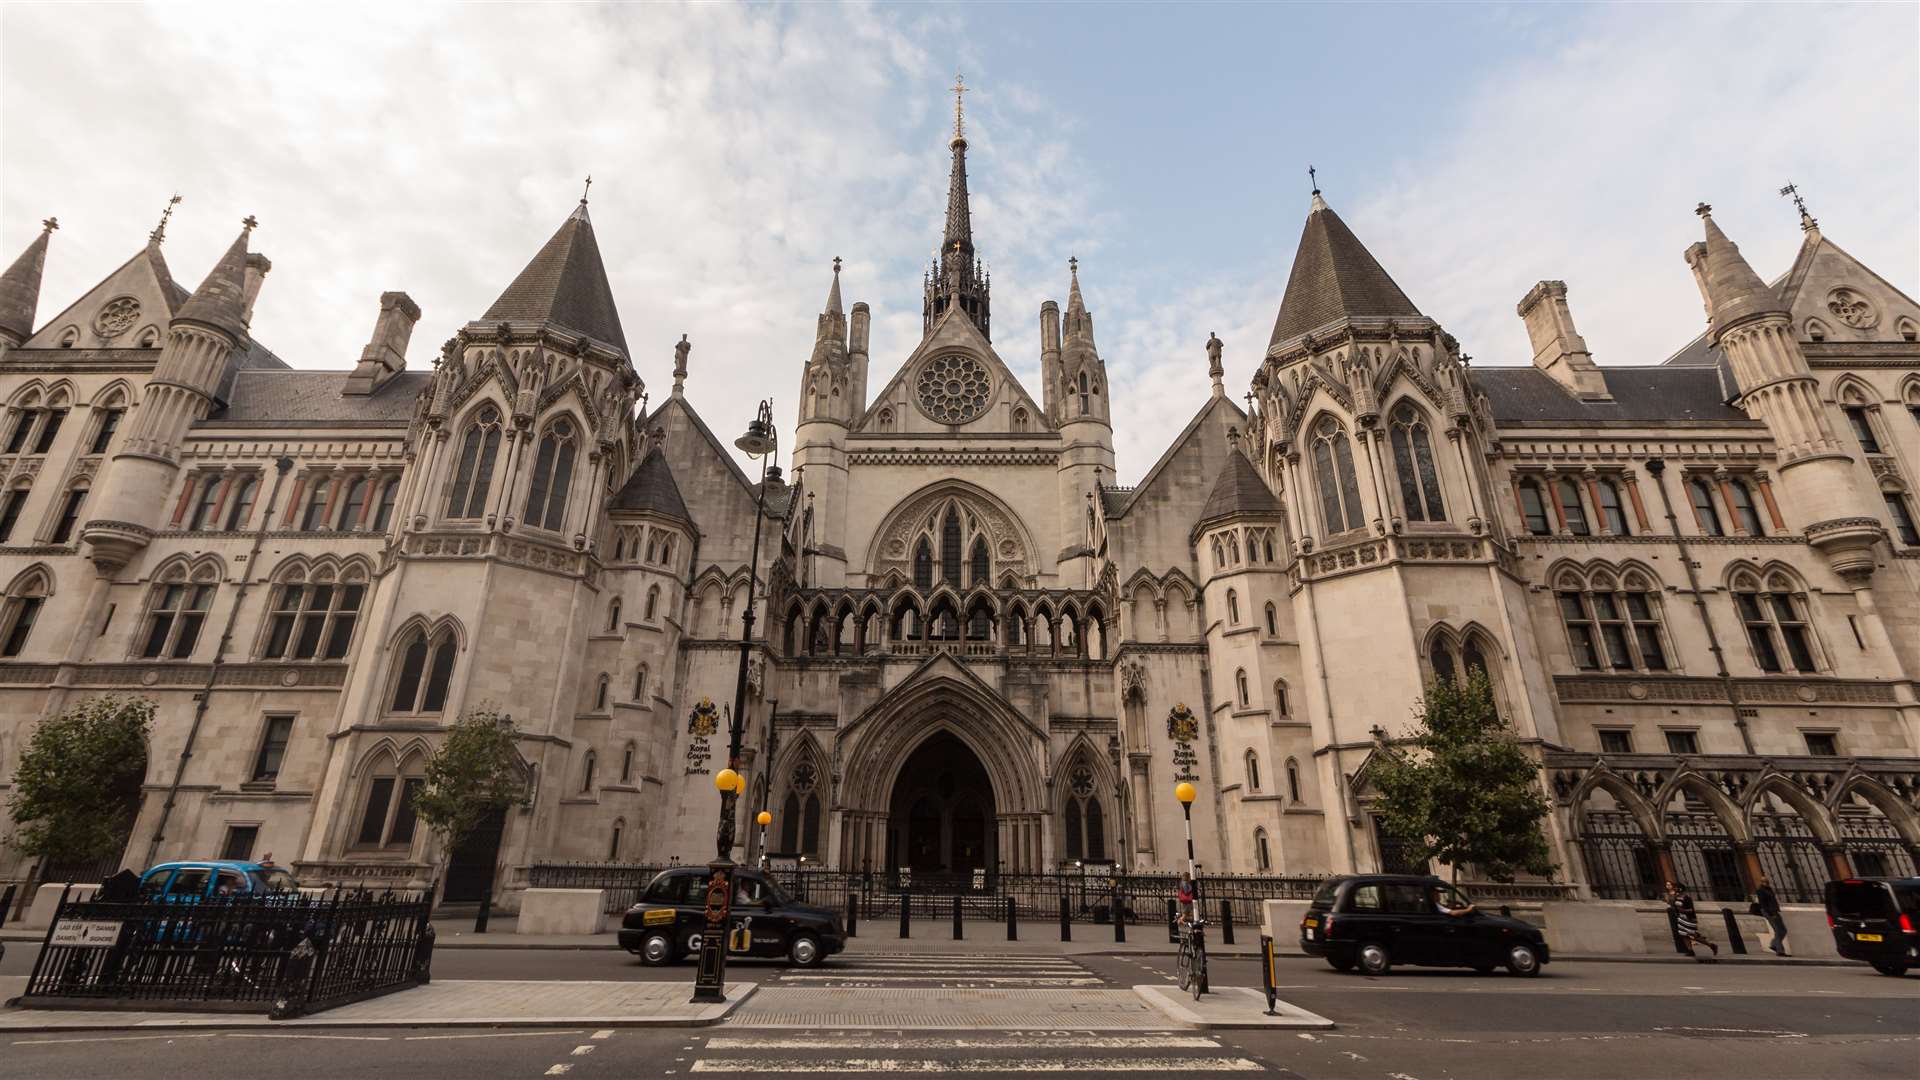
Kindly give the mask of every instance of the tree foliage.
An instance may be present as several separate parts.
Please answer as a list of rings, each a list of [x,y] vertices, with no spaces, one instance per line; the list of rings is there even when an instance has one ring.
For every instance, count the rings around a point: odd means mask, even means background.
[[[1369,765],[1368,780],[1381,797],[1376,807],[1386,831],[1452,866],[1456,880],[1462,864],[1471,863],[1495,880],[1509,880],[1517,872],[1548,876],[1556,870],[1541,825],[1550,807],[1537,782],[1538,767],[1497,711],[1486,674],[1476,671],[1464,682],[1444,678],[1431,685],[1420,705],[1411,753],[1396,747],[1387,748]]]
[[[530,793],[516,746],[516,731],[511,721],[491,706],[483,706],[465,715],[451,727],[425,767],[423,782],[413,797],[416,816],[441,840],[443,852],[451,853],[490,813],[527,802]]]
[[[8,811],[16,829],[8,839],[15,847],[48,863],[110,858],[122,852],[137,816],[147,764],[147,739],[156,707],[150,699],[99,695],[44,721],[35,729],[19,759]]]

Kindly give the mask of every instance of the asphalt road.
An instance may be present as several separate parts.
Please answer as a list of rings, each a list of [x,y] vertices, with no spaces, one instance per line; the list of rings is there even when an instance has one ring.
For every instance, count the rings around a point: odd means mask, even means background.
[[[1888,979],[1863,968],[1614,963],[1554,964],[1537,980],[1405,968],[1379,979],[1336,974],[1317,961],[1281,960],[1282,996],[1338,1022],[1336,1031],[961,1032],[751,1028],[449,1031],[339,1030],[304,1032],[88,1033],[6,1036],[0,1044],[0,1077],[204,1077],[244,1067],[281,1078],[382,1076],[440,1078],[565,1076],[572,1080],[705,1074],[832,1076],[877,1072],[1023,1076],[1042,1071],[1085,1075],[1251,1073],[1280,1076],[1398,1080],[1504,1077],[1870,1078],[1915,1076],[1920,1058],[1920,978]],[[691,978],[690,968],[648,969],[613,951],[446,950],[435,959],[436,978]],[[1089,981],[1120,987],[1171,979],[1169,957],[1076,956]],[[1218,985],[1257,985],[1253,962],[1215,960]],[[775,966],[746,962],[729,966],[736,976],[794,987]],[[949,977],[928,969],[892,978],[949,985],[979,987],[979,972]],[[873,976],[854,960],[825,968],[855,982]],[[3,962],[11,972],[27,953]]]

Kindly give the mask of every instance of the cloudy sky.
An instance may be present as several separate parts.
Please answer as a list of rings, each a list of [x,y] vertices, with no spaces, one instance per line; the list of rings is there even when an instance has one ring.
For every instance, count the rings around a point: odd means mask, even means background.
[[[583,176],[594,175],[592,212],[636,364],[659,400],[670,384],[671,346],[685,332],[694,344],[688,394],[719,431],[743,426],[759,393],[775,394],[786,425],[834,256],[845,257],[845,291],[875,309],[871,387],[877,391],[919,339],[919,272],[940,234],[954,71],[966,74],[975,237],[994,274],[996,348],[1037,390],[1039,303],[1066,295],[1066,259],[1076,255],[1114,385],[1120,480],[1137,480],[1207,393],[1203,341],[1214,330],[1226,341],[1230,387],[1242,391],[1269,334],[1307,204],[1309,163],[1336,207],[1422,310],[1448,326],[1480,363],[1526,363],[1530,351],[1513,305],[1541,277],[1567,280],[1575,316],[1601,364],[1656,364],[1703,328],[1703,310],[1680,252],[1699,235],[1693,205],[1705,199],[1765,277],[1784,271],[1800,238],[1780,185],[1798,182],[1829,236],[1911,293],[1920,289],[1920,5],[1346,6],[722,6],[555,4],[100,5],[14,3],[0,9],[0,260],[9,260],[50,213],[60,218],[40,307],[46,319],[138,248],[172,191],[184,194],[166,245],[176,276],[196,283],[250,212],[274,268],[255,312],[254,333],[296,367],[349,367],[368,338],[381,290],[405,289],[425,310],[409,359],[423,365],[460,324],[478,316],[572,208]]]

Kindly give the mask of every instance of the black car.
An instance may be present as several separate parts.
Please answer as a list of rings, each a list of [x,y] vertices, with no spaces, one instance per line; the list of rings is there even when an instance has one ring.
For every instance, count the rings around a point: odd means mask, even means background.
[[[1910,968],[1920,966],[1920,877],[1901,878],[1852,878],[1827,882],[1824,895],[1827,916],[1840,957],[1869,962],[1879,973],[1899,977]]]
[[[845,948],[845,933],[835,912],[794,902],[769,876],[744,867],[733,872],[734,895],[730,909],[730,955],[782,958],[797,966],[810,967]],[[710,872],[702,867],[682,867],[661,872],[648,885],[640,901],[626,912],[618,937],[619,945],[651,965],[669,964],[698,953],[706,925],[706,895]]]
[[[1503,965],[1515,975],[1533,977],[1550,959],[1543,933],[1525,922],[1476,910],[1463,894],[1437,877],[1412,875],[1355,875],[1336,877],[1325,884],[1315,896],[1301,924],[1300,946],[1308,955],[1323,957],[1337,970],[1383,975],[1395,964],[1469,967],[1486,974]]]

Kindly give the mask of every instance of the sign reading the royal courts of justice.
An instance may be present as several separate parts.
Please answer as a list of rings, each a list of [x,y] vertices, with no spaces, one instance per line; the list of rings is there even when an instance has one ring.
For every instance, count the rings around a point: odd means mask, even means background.
[[[703,696],[690,713],[688,723],[689,740],[686,761],[686,774],[707,774],[710,770],[710,762],[712,754],[711,737],[718,731],[720,718],[718,709],[710,699]]]
[[[1199,719],[1182,703],[1175,705],[1168,717],[1167,724],[1168,735],[1175,745],[1172,759],[1176,781],[1193,781],[1198,779],[1197,766],[1197,756],[1192,745],[1199,735]]]

